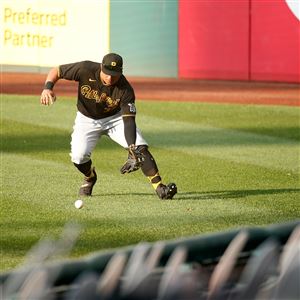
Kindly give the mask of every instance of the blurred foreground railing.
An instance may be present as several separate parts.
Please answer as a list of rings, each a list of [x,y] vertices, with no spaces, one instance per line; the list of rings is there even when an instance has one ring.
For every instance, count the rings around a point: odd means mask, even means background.
[[[109,252],[94,253],[81,259],[62,259],[53,261],[55,258],[68,255],[77,239],[81,229],[74,225],[67,225],[58,241],[42,240],[28,253],[23,266],[9,272],[0,275],[1,293],[1,299],[55,300],[62,299],[68,300],[73,299],[83,300],[96,299],[168,299],[172,300],[183,299],[191,300],[196,299],[228,299],[232,300],[245,299],[300,299],[300,220],[291,223],[274,225],[267,227],[253,227],[218,233],[198,236],[171,241],[162,241],[154,243],[143,243],[133,246],[119,249]]]

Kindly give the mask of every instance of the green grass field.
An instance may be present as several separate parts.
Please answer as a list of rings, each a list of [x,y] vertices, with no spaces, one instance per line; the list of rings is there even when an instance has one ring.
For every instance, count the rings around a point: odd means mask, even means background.
[[[140,171],[122,176],[119,171],[127,156],[127,152],[105,137],[100,141],[92,157],[97,169],[99,179],[94,189],[94,196],[86,200],[84,209],[76,210],[74,204],[82,178],[70,162],[69,153],[70,136],[76,111],[75,99],[61,97],[54,106],[46,107],[40,105],[38,96],[1,95],[1,270],[8,270],[23,262],[24,256],[37,241],[46,237],[58,238],[67,222],[75,222],[82,225],[83,230],[70,256],[77,257],[96,251],[131,245],[143,241],[165,240],[250,226],[259,226],[290,221],[300,218],[299,156],[300,152],[300,107],[239,105],[169,102],[137,101],[138,116],[137,122],[149,144],[165,182],[175,181],[178,186],[178,193],[172,201],[159,201],[147,179]]]

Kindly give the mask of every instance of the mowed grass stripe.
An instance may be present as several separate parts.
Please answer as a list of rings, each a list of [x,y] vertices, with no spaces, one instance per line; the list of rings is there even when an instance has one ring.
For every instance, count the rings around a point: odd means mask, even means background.
[[[138,114],[137,121],[141,120],[140,127],[145,128],[157,127],[162,130],[161,124],[156,122],[156,118],[166,122],[173,128],[178,128],[183,131],[185,128],[181,122],[188,123],[192,125],[196,124],[208,129],[212,128],[221,128],[232,129],[272,136],[276,136],[288,139],[292,138],[300,141],[299,123],[300,113],[299,107],[279,106],[216,104],[167,102],[147,101],[137,101]],[[74,121],[74,117],[76,113],[76,102],[74,98],[68,97],[58,97],[58,101],[54,105],[47,107],[40,105],[38,96],[31,96],[9,95],[1,95],[2,117],[7,119],[45,126],[53,127],[70,131]],[[143,118],[147,118],[144,123]]]
[[[138,102],[139,116],[149,116],[152,118],[160,118],[168,121],[173,121],[174,127],[181,122],[187,122],[193,124],[210,127],[239,130],[240,131],[248,132],[297,140],[300,141],[299,123],[300,115],[300,107],[251,105],[231,104],[218,104],[196,103],[160,102],[156,103],[151,101]],[[155,126],[155,121],[149,124]],[[160,107],[160,109],[155,108]]]
[[[154,145],[159,144],[159,146],[196,155],[215,157],[243,163],[253,164],[264,167],[288,171],[295,173],[300,173],[299,156],[299,142],[291,139],[262,135],[236,130],[211,127],[181,122],[167,121],[154,118],[152,127],[150,117],[142,117],[143,120],[142,124],[146,124],[144,130],[145,134]]]
[[[21,122],[38,126],[43,126],[51,128],[62,129],[66,130],[69,132],[71,131],[76,113],[76,101],[71,98],[63,98],[53,105],[48,106],[44,106],[40,104],[39,100],[39,96],[31,96],[9,95],[2,95],[0,99],[1,99],[2,112],[2,118],[5,119],[18,122]]]
[[[187,192],[180,192],[178,201],[166,202],[156,201],[146,187],[137,180],[128,184],[123,191],[119,191],[116,176],[105,176],[95,191],[95,196],[86,203],[86,207],[79,212],[73,208],[73,195],[72,186],[76,185],[75,180],[69,167],[52,163],[30,159],[20,156],[4,156],[4,160],[9,165],[13,161],[24,167],[9,170],[12,178],[23,178],[14,185],[6,187],[12,192],[3,199],[1,211],[6,212],[1,226],[7,228],[1,238],[5,247],[7,239],[16,246],[11,249],[25,249],[19,259],[24,255],[30,243],[38,240],[41,236],[58,235],[64,223],[72,220],[83,224],[88,234],[80,239],[78,247],[75,252],[79,255],[85,253],[86,247],[91,250],[97,250],[130,244],[143,240],[165,239],[211,231],[220,230],[232,226],[236,223],[254,225],[275,220],[279,221],[286,217],[286,209],[292,205],[289,212],[290,218],[297,217],[297,203],[296,197],[297,189],[275,189],[225,190],[209,190],[210,185],[197,191],[193,189]],[[27,167],[35,166],[30,178],[25,176]],[[280,196],[285,194],[290,196],[289,206]],[[33,192],[27,191],[29,184],[33,184],[32,188]],[[104,192],[103,188],[108,185],[109,189]],[[6,173],[7,182],[12,182]],[[63,174],[64,181],[59,182]],[[59,175],[52,179],[53,174]],[[9,256],[6,263],[10,263]],[[4,253],[10,252],[7,248]],[[40,188],[34,189],[35,185]],[[28,234],[28,239],[24,238]]]
[[[245,181],[248,186],[254,181],[256,186],[257,178],[261,183],[266,184],[267,180],[276,176],[289,180],[297,180],[297,176],[287,173],[275,172],[262,169],[259,172],[255,166],[250,167],[248,164],[233,163],[225,161],[220,157],[208,160],[205,155],[199,157],[199,155],[195,156],[194,153],[187,155],[188,151],[182,152],[181,150],[169,152],[168,160],[160,158],[166,156],[165,149],[155,148],[153,150],[157,155],[157,159],[164,177],[166,181],[175,180],[180,183],[182,192],[190,190],[190,185],[198,187],[197,191],[204,191],[212,185],[220,181],[224,176],[224,168],[226,171],[226,175],[230,184],[230,178],[234,178],[234,182]],[[118,168],[122,163],[124,154],[116,149],[109,148],[114,146],[104,142],[102,147],[97,149],[94,156],[96,164],[99,168],[100,176],[107,173],[107,177],[113,175],[120,179],[117,184],[127,186],[129,182],[124,182],[124,178],[134,181],[139,179],[143,184],[145,179],[139,176],[133,179],[134,174],[127,176],[120,176]],[[44,145],[37,149],[28,142],[23,145],[24,153],[29,153],[33,158],[37,156],[42,159],[49,159],[63,162],[71,167],[67,153],[61,150],[56,153],[56,148],[50,149],[48,153],[40,150],[44,148],[47,149],[48,145],[53,137],[45,135],[44,140]],[[181,182],[180,174],[184,175],[184,178],[190,176],[191,180],[186,182]],[[184,166],[178,163],[178,161],[184,161]],[[70,176],[75,176],[76,172],[71,172]],[[148,182],[142,185],[148,188]],[[111,160],[112,156],[118,159]],[[262,174],[261,179],[257,174]],[[24,141],[21,138],[21,143]],[[104,184],[107,181],[103,180]],[[28,168],[30,171],[30,164]],[[212,179],[209,185],[210,179]]]
[[[160,147],[166,147],[181,151],[190,151],[198,153],[202,155],[209,155],[213,157],[221,157],[228,160],[255,164],[269,168],[281,169],[286,171],[299,173],[300,169],[298,161],[299,153],[299,143],[293,139],[289,139],[284,136],[280,138],[263,134],[257,134],[243,131],[243,129],[236,130],[225,128],[220,128],[201,123],[201,117],[199,124],[174,120],[166,120],[151,116],[143,115],[138,118],[139,125],[143,130],[144,134],[149,141],[150,145],[156,144]],[[34,124],[42,121],[43,126],[58,128],[66,128],[70,133],[73,120],[69,118],[71,114],[69,108],[75,106],[73,102],[68,100],[58,103],[54,106],[47,108],[40,106],[37,100],[32,103],[32,99],[28,98],[30,113],[26,113],[22,112],[22,116],[15,115],[14,105],[9,109],[10,105],[3,105],[8,108],[5,111],[5,118],[13,119],[20,118],[26,123]],[[299,114],[299,110],[296,108],[277,107],[280,111],[294,117]],[[262,110],[266,109],[268,112],[276,110],[268,107],[258,107]],[[13,100],[11,94],[6,101]],[[64,116],[63,121],[58,117],[62,115]],[[32,112],[35,112],[35,117],[32,119]],[[67,116],[68,122],[64,121]],[[253,110],[252,105],[249,109]],[[183,108],[187,105],[181,105]],[[238,106],[242,110],[242,106]],[[55,121],[51,120],[55,117]]]

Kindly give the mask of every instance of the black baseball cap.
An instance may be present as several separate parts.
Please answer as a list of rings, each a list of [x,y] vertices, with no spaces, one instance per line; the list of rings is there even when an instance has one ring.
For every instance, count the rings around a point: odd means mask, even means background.
[[[105,74],[113,76],[121,75],[123,70],[123,60],[121,56],[115,53],[109,53],[104,56],[102,62],[102,70]]]

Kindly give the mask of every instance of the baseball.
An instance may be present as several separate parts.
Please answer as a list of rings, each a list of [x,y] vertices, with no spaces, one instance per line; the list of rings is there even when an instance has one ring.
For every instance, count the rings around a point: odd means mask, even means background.
[[[81,209],[82,208],[84,203],[83,202],[83,201],[79,199],[80,200],[76,200],[74,204],[77,209]]]

